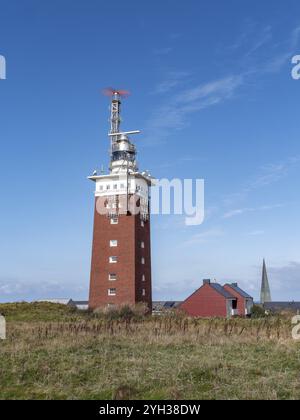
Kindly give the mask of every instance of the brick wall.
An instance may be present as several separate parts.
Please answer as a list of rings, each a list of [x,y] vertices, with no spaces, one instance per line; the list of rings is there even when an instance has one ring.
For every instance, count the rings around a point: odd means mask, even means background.
[[[102,215],[97,212],[95,204],[91,269],[90,286],[89,307],[92,309],[110,304],[134,304],[140,302],[145,302],[150,309],[152,305],[151,276],[150,224],[150,221],[145,221],[142,228],[140,215],[120,215],[118,219],[118,224],[111,224],[109,219],[106,215]],[[118,256],[118,263],[109,263],[109,256]],[[116,296],[111,296],[108,295],[108,288],[116,288]],[[110,247],[110,240],[118,240],[118,247]],[[109,281],[109,273],[113,273],[117,275],[117,280]],[[143,296],[141,289],[145,289],[147,295]],[[143,256],[145,260],[145,264],[140,263]],[[145,276],[145,281],[141,281],[143,273]],[[143,240],[145,247],[140,247]]]
[[[226,299],[208,284],[205,284],[197,290],[190,296],[180,305],[180,309],[184,310],[188,314],[192,316],[207,317],[227,317],[226,304]]]

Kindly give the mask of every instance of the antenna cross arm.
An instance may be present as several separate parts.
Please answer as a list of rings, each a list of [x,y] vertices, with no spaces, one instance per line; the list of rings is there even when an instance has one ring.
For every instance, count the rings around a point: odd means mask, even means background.
[[[115,133],[110,133],[107,135],[111,137],[114,136],[124,135],[131,134],[139,134],[140,132],[140,130],[136,130],[132,131],[121,132]]]

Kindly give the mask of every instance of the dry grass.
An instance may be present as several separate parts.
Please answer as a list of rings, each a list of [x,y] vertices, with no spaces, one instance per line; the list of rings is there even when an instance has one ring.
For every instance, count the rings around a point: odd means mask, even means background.
[[[109,319],[103,316],[98,317],[71,312],[56,305],[35,307],[33,317],[28,307],[22,313],[22,306],[14,309],[0,305],[0,311],[8,315],[8,340],[0,342],[0,395],[2,399],[192,399],[300,399],[300,344],[291,339],[291,326],[289,318],[219,320],[190,319],[172,314],[167,316],[152,318]],[[37,313],[43,321],[37,321]]]

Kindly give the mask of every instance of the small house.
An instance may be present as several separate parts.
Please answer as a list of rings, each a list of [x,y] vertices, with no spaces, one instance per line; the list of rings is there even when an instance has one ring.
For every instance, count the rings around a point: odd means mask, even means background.
[[[199,288],[184,301],[179,305],[179,309],[185,311],[188,315],[196,317],[219,317],[228,318],[239,315],[244,316],[251,312],[252,304],[253,301],[251,297],[239,288],[235,282],[234,285],[225,285],[229,287],[226,287],[215,282],[211,282],[208,278],[207,280],[203,280],[203,285]]]

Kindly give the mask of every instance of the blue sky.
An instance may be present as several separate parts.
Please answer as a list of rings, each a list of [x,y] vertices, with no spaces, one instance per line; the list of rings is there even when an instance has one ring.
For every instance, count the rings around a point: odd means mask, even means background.
[[[88,293],[93,211],[93,185],[85,178],[96,168],[108,164],[108,99],[101,95],[101,89],[110,85],[130,89],[132,94],[123,105],[124,129],[140,129],[144,132],[137,141],[140,167],[151,171],[157,178],[205,178],[206,220],[201,226],[185,226],[184,216],[153,216],[152,223],[153,288],[155,299],[182,299],[200,285],[203,278],[216,278],[219,282],[236,281],[256,298],[259,294],[262,259],[266,257],[273,299],[300,299],[300,200],[299,196],[300,150],[298,133],[300,81],[293,80],[291,58],[300,52],[300,6],[298,1],[275,2],[247,1],[125,1],[77,0],[28,1],[0,0],[0,54],[6,57],[8,79],[0,81],[1,197],[0,240],[0,301],[56,297],[86,298]]]

